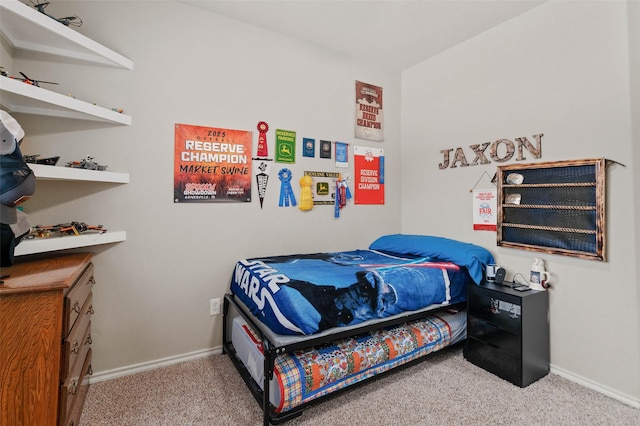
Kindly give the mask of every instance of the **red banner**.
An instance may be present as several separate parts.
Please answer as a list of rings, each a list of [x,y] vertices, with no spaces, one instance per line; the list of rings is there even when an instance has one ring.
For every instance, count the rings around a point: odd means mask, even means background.
[[[354,199],[354,204],[384,204],[384,157],[382,149],[355,146],[354,149],[354,171],[355,175],[354,184],[354,190],[355,194]]]

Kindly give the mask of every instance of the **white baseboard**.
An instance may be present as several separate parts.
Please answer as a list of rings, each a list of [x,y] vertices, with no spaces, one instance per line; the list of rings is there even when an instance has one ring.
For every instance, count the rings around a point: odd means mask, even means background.
[[[176,356],[115,369],[94,373],[91,377],[90,382],[94,383],[109,380],[176,364],[222,353],[222,347],[220,346],[214,348],[192,352]],[[640,410],[640,399],[628,395],[607,387],[566,370],[558,367],[552,364],[550,367],[550,372],[615,399]]]
[[[100,372],[94,372],[90,379],[90,383],[94,383],[109,380],[134,374],[142,372],[185,362],[213,355],[217,355],[222,353],[222,345],[214,348],[192,352],[180,355],[128,366]]]
[[[640,408],[640,399],[631,396],[605,386],[561,368],[553,365],[550,366],[550,372],[598,392],[636,408]]]

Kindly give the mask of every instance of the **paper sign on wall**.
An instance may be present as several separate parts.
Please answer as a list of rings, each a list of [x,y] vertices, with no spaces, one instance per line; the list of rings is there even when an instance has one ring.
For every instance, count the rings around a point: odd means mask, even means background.
[[[280,129],[276,129],[275,133],[276,137],[276,150],[275,161],[283,163],[295,163],[296,134],[295,131],[284,130]]]
[[[252,132],[248,131],[206,127],[183,124],[175,124],[174,147],[174,202],[203,202],[238,201],[247,202],[251,201],[252,139]]]
[[[356,111],[355,138],[377,141],[383,141],[383,92],[382,87],[357,81],[355,83]]]
[[[497,203],[497,189],[489,189],[487,190],[473,190],[473,230],[483,230],[496,231],[497,227],[496,225]]]
[[[354,172],[355,176],[354,183],[354,190],[355,194],[354,199],[354,204],[384,204],[384,157],[382,149],[355,146],[354,149]]]
[[[304,171],[304,175],[309,176],[313,178],[312,191],[313,205],[334,205],[335,203],[334,193],[331,189],[335,188],[335,183],[339,178],[341,174],[334,172]]]

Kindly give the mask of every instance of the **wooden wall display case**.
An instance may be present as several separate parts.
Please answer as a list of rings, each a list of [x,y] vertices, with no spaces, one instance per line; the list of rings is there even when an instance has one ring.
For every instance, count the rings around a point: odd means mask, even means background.
[[[512,164],[498,167],[497,172],[498,200],[497,239],[498,246],[509,247],[604,261],[605,257],[605,172],[607,160],[605,158],[523,164]]]

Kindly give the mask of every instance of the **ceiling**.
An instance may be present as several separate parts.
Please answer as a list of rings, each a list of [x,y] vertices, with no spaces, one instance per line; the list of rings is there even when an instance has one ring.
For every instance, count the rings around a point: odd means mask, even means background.
[[[348,1],[322,0],[235,0],[231,1],[205,0],[180,0],[184,3],[241,21],[258,26],[363,60],[395,70],[402,71],[535,7],[545,1],[521,0],[415,0],[411,1],[395,0],[352,0]]]

